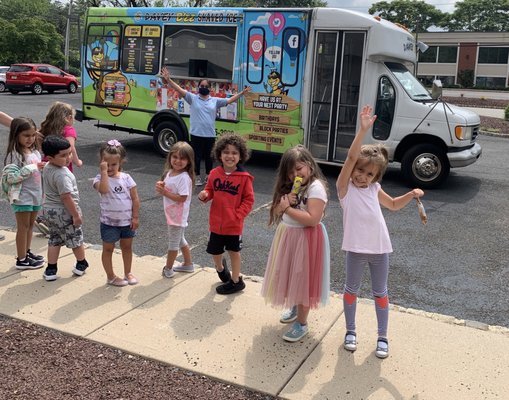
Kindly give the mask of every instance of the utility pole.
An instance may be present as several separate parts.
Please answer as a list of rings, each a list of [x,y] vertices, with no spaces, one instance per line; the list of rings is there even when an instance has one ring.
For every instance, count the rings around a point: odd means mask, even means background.
[[[70,32],[70,23],[72,4],[72,0],[70,0],[69,5],[67,19],[66,31],[65,42],[65,51],[64,49],[65,59],[64,69],[67,73],[69,70],[69,52]]]

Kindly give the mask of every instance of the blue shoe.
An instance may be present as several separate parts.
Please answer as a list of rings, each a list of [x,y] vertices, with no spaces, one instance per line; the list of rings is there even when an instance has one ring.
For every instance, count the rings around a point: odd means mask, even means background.
[[[304,336],[308,334],[308,327],[306,323],[306,325],[302,325],[298,322],[294,322],[294,323],[291,328],[287,333],[283,335],[283,339],[289,342],[296,342],[303,338]]]
[[[297,318],[297,306],[294,306],[289,309],[285,310],[281,315],[280,320],[281,323],[289,323],[294,322]]]

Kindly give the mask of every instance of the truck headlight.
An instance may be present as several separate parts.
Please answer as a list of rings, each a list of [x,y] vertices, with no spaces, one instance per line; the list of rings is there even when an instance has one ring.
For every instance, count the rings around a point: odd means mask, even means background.
[[[456,126],[455,129],[455,135],[458,140],[471,140],[472,138],[473,131],[473,127],[463,126]]]

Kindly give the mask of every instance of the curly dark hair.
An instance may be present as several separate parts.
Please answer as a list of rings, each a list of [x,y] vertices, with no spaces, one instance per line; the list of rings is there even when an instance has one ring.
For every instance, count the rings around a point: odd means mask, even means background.
[[[245,163],[250,157],[250,151],[247,146],[245,139],[243,137],[233,134],[222,134],[216,142],[212,150],[212,156],[221,164],[221,154],[224,149],[229,145],[233,146],[238,150],[240,154],[240,158],[239,163]]]

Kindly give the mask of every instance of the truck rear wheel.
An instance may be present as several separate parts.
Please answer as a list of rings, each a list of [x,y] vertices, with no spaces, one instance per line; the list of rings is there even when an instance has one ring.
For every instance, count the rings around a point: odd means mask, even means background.
[[[167,155],[172,145],[178,141],[185,140],[184,134],[181,131],[176,123],[172,121],[163,121],[155,126],[153,137],[153,142],[157,152],[163,156]]]
[[[426,189],[433,188],[440,185],[445,180],[449,173],[450,167],[446,154],[437,146],[430,144],[418,144],[407,151],[403,157],[401,163],[401,170],[404,177],[410,186]]]

